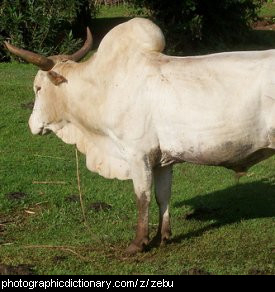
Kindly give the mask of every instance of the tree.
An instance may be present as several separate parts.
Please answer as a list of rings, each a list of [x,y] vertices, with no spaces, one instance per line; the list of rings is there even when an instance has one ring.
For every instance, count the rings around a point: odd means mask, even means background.
[[[242,37],[250,27],[251,22],[257,19],[257,14],[258,10],[266,0],[178,0],[132,0],[136,7],[146,7],[152,17],[160,23],[166,33],[167,37],[172,39],[176,47],[183,47],[188,43],[196,44],[201,43],[211,43],[214,48],[222,42],[229,43]]]
[[[64,0],[2,0],[0,3],[0,42],[7,39],[17,46],[24,48],[28,48],[46,56],[62,53],[69,53],[75,50],[79,45],[81,41],[78,37],[83,35],[86,31],[85,27],[89,24],[92,16],[95,12],[93,1],[85,0],[76,1],[72,0],[62,1]],[[0,47],[0,60],[7,60],[14,57],[9,55],[2,45]]]

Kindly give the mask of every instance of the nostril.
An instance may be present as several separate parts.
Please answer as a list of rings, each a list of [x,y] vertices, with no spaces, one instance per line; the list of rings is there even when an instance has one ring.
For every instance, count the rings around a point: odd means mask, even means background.
[[[37,120],[34,115],[31,115],[29,119],[29,127],[32,133],[32,134],[37,135],[41,135],[43,131],[44,127],[44,125],[37,121]]]

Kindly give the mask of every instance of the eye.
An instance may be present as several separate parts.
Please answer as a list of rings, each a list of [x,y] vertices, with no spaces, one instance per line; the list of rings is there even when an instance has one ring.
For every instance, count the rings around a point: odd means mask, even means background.
[[[38,93],[41,89],[41,87],[40,86],[36,86],[36,93]]]

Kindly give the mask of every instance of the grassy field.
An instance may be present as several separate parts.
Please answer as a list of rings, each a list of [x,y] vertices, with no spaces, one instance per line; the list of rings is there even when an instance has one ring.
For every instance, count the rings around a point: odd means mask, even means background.
[[[75,148],[62,142],[52,134],[43,137],[31,135],[27,124],[33,100],[32,83],[37,70],[33,65],[14,64],[0,64],[0,274],[113,274],[171,274],[175,275],[190,274],[275,274],[274,260],[275,252],[274,218],[275,214],[275,156],[251,168],[247,176],[242,178],[237,185],[233,172],[222,168],[206,167],[189,164],[176,165],[174,169],[173,192],[171,208],[173,236],[169,244],[160,248],[149,247],[146,252],[132,257],[125,256],[124,250],[134,235],[136,222],[136,207],[131,181],[107,180],[88,171],[85,166],[85,157],[79,154],[80,174],[86,220],[84,220],[79,200],[76,170]],[[158,220],[158,210],[153,198],[151,208],[150,228],[151,238],[156,233]],[[102,19],[109,12],[103,11],[101,15]],[[115,12],[113,16],[118,17],[119,13]]]

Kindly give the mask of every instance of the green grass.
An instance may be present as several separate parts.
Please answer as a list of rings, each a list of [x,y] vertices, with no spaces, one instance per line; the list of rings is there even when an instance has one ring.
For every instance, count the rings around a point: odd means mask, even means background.
[[[133,7],[132,6],[124,5],[115,5],[111,6],[107,5],[100,5],[100,6],[97,13],[97,18],[111,18],[124,17],[128,17],[132,15],[134,11]]]
[[[275,248],[274,233],[275,198],[275,159],[271,158],[253,167],[247,177],[242,178],[240,184],[236,185],[233,173],[223,168],[207,167],[185,164],[175,166],[171,207],[173,237],[169,245],[159,248],[151,248],[146,252],[133,257],[126,257],[123,250],[134,236],[136,221],[135,199],[130,181],[107,180],[88,171],[85,166],[85,158],[80,155],[80,176],[88,227],[84,224],[80,204],[67,198],[78,193],[76,174],[75,150],[73,146],[65,144],[52,134],[43,137],[31,135],[27,123],[31,110],[20,106],[33,100],[32,83],[36,70],[32,65],[14,64],[0,64],[0,236],[0,264],[16,266],[21,264],[32,265],[35,274],[185,274],[194,269],[213,274],[248,274],[255,273],[274,274],[274,252]],[[153,198],[151,206],[150,228],[152,237],[157,230],[158,212]],[[93,202],[104,202],[111,206],[110,210],[96,212],[91,206]],[[6,194],[19,191],[25,193],[25,198],[18,200],[11,200]],[[34,184],[35,181],[63,182],[66,184]]]
[[[260,8],[259,15],[260,17],[269,18],[274,18],[275,16],[275,3],[270,1],[269,2],[264,4],[261,9]]]

